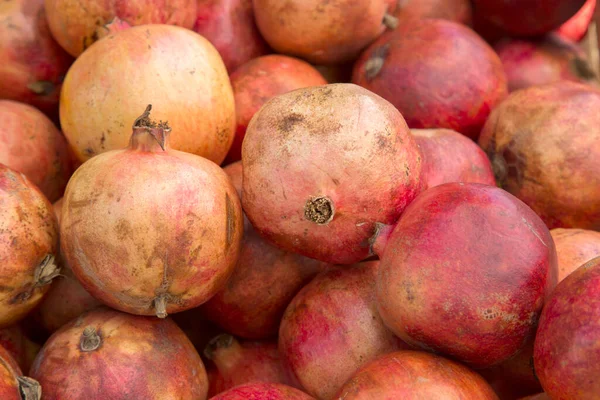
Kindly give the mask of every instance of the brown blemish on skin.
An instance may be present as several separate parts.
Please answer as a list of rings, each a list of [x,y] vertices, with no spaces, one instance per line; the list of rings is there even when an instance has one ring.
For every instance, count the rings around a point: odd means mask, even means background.
[[[232,244],[235,230],[235,211],[229,194],[226,194],[226,252]]]
[[[285,133],[290,133],[295,126],[299,123],[305,121],[305,117],[303,115],[296,113],[291,113],[285,116],[279,123],[279,130]]]

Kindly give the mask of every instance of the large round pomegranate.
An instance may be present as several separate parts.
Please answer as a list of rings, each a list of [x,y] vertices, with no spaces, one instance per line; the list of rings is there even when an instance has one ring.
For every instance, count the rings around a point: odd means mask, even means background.
[[[558,259],[558,281],[561,281],[578,268],[592,259],[600,256],[600,232],[580,229],[566,229],[559,228],[551,230],[551,234],[555,243]]]
[[[565,38],[578,42],[584,38],[593,19],[596,6],[597,0],[586,0],[585,4],[581,8],[575,15],[559,27],[556,31],[557,34]]]
[[[244,216],[244,229],[240,255],[234,270],[225,287],[199,308],[203,315],[229,332],[242,337],[258,339],[277,336],[281,319],[287,306],[298,291],[321,270],[326,268],[327,264],[282,250],[270,244],[258,235],[248,220]],[[241,197],[242,185],[242,166],[240,161],[223,168]]]
[[[597,379],[600,374],[600,316],[600,257],[597,257],[582,266],[568,276],[558,285],[545,306],[540,318],[534,349],[534,360],[535,370],[545,391],[551,399],[595,399],[600,392],[600,383]]]
[[[106,36],[109,30],[106,25],[116,21],[131,25],[163,24],[176,25],[189,29],[193,27],[197,6],[197,0],[129,0],[125,1],[113,0],[85,0],[85,6],[77,0],[45,0],[48,23],[53,36],[64,49],[72,55],[76,57],[98,40]]]
[[[270,100],[253,118],[248,128],[242,150],[243,176],[243,204],[246,215],[260,234],[281,248],[330,263],[350,264],[364,259],[371,254],[369,239],[373,236],[377,223],[393,223],[418,193],[420,183],[421,161],[418,148],[401,114],[388,102],[371,92],[352,84],[333,84],[295,90]]]
[[[128,29],[110,36],[99,42],[77,59],[67,74],[61,94],[60,107],[60,118],[63,131],[79,160],[84,161],[99,153],[125,147],[129,140],[131,123],[148,104],[154,104],[157,119],[167,121],[177,128],[179,133],[173,139],[172,145],[174,149],[196,154],[220,164],[225,157],[234,138],[235,116],[233,93],[226,70],[218,53],[208,41],[192,31],[175,26],[161,25],[146,25]]]
[[[255,17],[258,27],[263,36],[272,48],[280,53],[296,56],[318,64],[338,64],[354,60],[361,50],[381,34],[387,26],[394,28],[397,22],[387,11],[393,11],[393,2],[389,0],[354,0],[350,2],[346,0],[290,0],[283,2],[279,0],[253,0]]]
[[[46,19],[46,14],[44,8],[44,0],[5,0],[0,5],[0,61],[0,99],[9,99],[30,104],[52,116],[56,115],[62,81],[72,61],[71,57],[55,42],[50,33]]]
[[[242,144],[248,124],[254,115],[267,101],[276,96],[300,88],[327,84],[325,78],[311,65],[301,60],[291,57],[280,55],[270,55],[256,58],[242,65],[231,76],[231,83],[233,88],[235,100],[237,125],[235,139],[226,159],[226,163],[234,162],[241,159]]]
[[[399,24],[425,18],[433,18],[449,20],[467,25],[472,25],[472,20],[473,8],[470,0],[397,0],[397,6],[393,15],[399,19]]]
[[[66,141],[63,136],[50,119],[34,107],[25,104],[7,100],[0,100],[0,158],[0,162],[14,170],[26,175],[28,179],[38,187],[51,202],[56,201],[61,197],[71,174],[71,161]]]
[[[429,350],[439,352],[476,367],[487,367],[501,362],[516,354],[524,345],[527,338],[533,335],[544,301],[557,282],[556,252],[550,233],[538,216],[518,199],[499,188],[475,183],[449,183],[426,190],[409,206],[387,239],[382,253],[377,285],[378,309],[386,325],[408,343]]]
[[[208,385],[205,369],[200,357],[186,336],[173,321],[132,315],[105,308],[101,308],[86,313],[64,326],[47,340],[35,361],[29,374],[42,385],[44,398],[49,400],[68,399],[72,400],[95,399],[128,400],[135,399],[162,400],[167,399],[206,400]]]
[[[42,392],[41,388],[38,382],[31,378],[23,376],[23,374],[16,362],[7,350],[0,346],[0,398],[3,400],[40,400]]]
[[[523,201],[539,215],[549,228],[575,228],[600,230],[600,140],[600,90],[581,84],[570,82],[560,82],[554,84],[529,88],[515,92],[492,112],[481,134],[479,143],[490,159],[499,185]]]
[[[297,400],[315,400],[314,398],[297,389],[286,385],[274,383],[263,383],[257,382],[238,386],[233,388],[210,399],[211,400]]]
[[[452,129],[472,138],[477,138],[490,112],[507,94],[506,77],[500,60],[491,47],[468,27],[454,22],[432,19],[425,19],[399,25],[397,29],[382,36],[365,50],[355,65],[352,81],[374,92],[394,104],[402,114],[411,128],[445,128]]]
[[[135,314],[165,316],[170,313],[192,308],[205,302],[224,286],[233,269],[239,253],[242,231],[242,213],[238,197],[226,174],[215,164],[201,157],[169,149],[170,128],[166,122],[157,123],[149,118],[150,105],[145,113],[135,121],[129,147],[101,154],[84,163],[75,173],[69,182],[64,198],[61,229],[61,252],[77,278],[92,295],[111,307]]]
[[[54,260],[57,254],[58,234],[57,222],[51,205],[39,190],[22,174],[0,164],[0,266],[0,287],[4,288],[0,293],[0,327],[5,327],[20,320],[40,302],[49,288],[52,281],[60,272]]]

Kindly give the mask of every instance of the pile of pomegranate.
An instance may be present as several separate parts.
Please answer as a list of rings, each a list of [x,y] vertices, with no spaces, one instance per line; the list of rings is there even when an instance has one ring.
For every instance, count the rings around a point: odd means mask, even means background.
[[[4,0],[0,6],[0,400],[587,400],[600,399],[600,66],[598,62],[596,0]]]

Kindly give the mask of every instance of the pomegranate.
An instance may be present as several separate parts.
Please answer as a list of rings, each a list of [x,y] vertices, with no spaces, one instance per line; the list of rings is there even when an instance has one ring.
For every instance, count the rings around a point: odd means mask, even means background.
[[[235,387],[212,398],[209,400],[294,400],[315,400],[314,398],[297,389],[286,385],[274,383],[264,383],[256,382]]]
[[[548,301],[541,315],[534,350],[534,360],[535,370],[546,393],[553,399],[596,399],[600,391],[600,382],[596,379],[600,374],[600,316],[600,256],[591,260],[566,277],[557,287]]]
[[[57,115],[60,90],[63,78],[72,62],[72,58],[55,42],[50,33],[46,19],[44,0],[5,0],[0,5],[0,60],[0,99],[9,99],[30,104],[52,116]]]
[[[325,268],[326,264],[292,253],[286,252],[268,243],[257,234],[248,220],[244,217],[244,228],[242,245],[239,258],[232,275],[225,287],[201,307],[202,314],[222,327],[227,331],[242,337],[258,339],[276,336],[285,309],[297,292],[321,270]],[[241,196],[242,184],[242,168],[241,161],[227,166],[224,170],[230,178],[233,185]]]
[[[137,113],[149,103],[154,105],[158,119],[167,120],[181,132],[172,140],[174,149],[196,154],[218,163],[223,161],[233,140],[235,125],[235,115],[233,93],[226,70],[218,53],[208,41],[190,30],[168,25],[146,25],[131,28],[110,36],[96,45],[76,60],[66,77],[61,95],[60,106],[60,120],[65,135],[80,161],[84,161],[99,153],[122,148],[127,145],[130,135],[129,124],[137,117]]]
[[[54,262],[57,250],[58,234],[57,222],[51,205],[34,184],[22,175],[0,163],[0,263],[2,270],[0,277],[0,285],[3,289],[0,293],[0,328],[9,326],[21,319],[39,303],[49,288],[52,281],[59,273],[59,269]]]
[[[42,391],[38,382],[31,378],[23,376],[22,372],[16,362],[7,350],[0,346],[0,398],[3,400],[40,400]]]
[[[445,354],[476,367],[488,367],[506,360],[514,355],[524,346],[526,339],[534,334],[537,320],[545,299],[557,283],[557,269],[556,252],[550,233],[538,216],[521,201],[499,188],[475,183],[448,183],[427,190],[409,206],[396,226],[383,228],[375,244],[375,252],[380,255],[381,261],[377,282],[378,309],[386,325],[409,344]]]
[[[552,83],[564,80],[583,82],[597,83],[598,79],[591,66],[583,49],[578,45],[556,35],[548,35],[541,39],[535,40],[507,39],[499,42],[494,46],[503,64],[507,76],[509,92],[533,86]]]
[[[541,35],[549,32],[559,27],[576,14],[578,10],[582,7],[586,0],[506,0],[502,1],[494,0],[474,0],[474,7],[484,18],[487,23],[491,24],[514,36],[532,36]]]
[[[31,371],[32,377],[41,383],[44,393],[44,399],[106,399],[117,400],[134,399],[161,400],[165,399],[200,400],[206,399],[208,384],[205,368],[198,354],[189,340],[173,321],[130,315],[106,308],[100,308],[88,312],[71,321],[50,337],[36,358]]]
[[[557,34],[565,38],[578,42],[582,40],[586,34],[589,26],[593,19],[596,6],[596,0],[586,0],[585,4],[581,8],[573,17],[559,27],[556,31]]]
[[[67,144],[63,136],[48,117],[34,107],[25,104],[7,100],[0,100],[0,124],[2,128],[0,132],[0,163],[26,175],[28,179],[38,187],[50,201],[54,201],[61,197],[71,174],[71,162]]]
[[[253,116],[267,101],[276,96],[300,88],[328,84],[323,76],[311,65],[298,59],[281,55],[270,55],[254,59],[243,65],[231,75],[231,82],[234,93],[237,125],[235,139],[226,159],[226,163],[234,162],[240,160],[242,144],[248,124]]]
[[[394,29],[397,24],[397,19],[390,14],[394,8],[394,2],[389,0],[355,0],[351,2],[344,0],[289,0],[284,2],[277,0],[253,0],[256,21],[260,31],[271,47],[279,53],[293,55],[318,64],[338,64],[354,60],[363,48],[373,41],[388,27]]]
[[[600,256],[600,232],[578,229],[567,229],[557,228],[550,231],[555,243],[558,259],[558,281],[560,282],[579,267],[594,258]]]
[[[293,387],[293,383],[282,366],[276,342],[239,342],[232,336],[228,334],[222,334],[213,338],[204,350],[205,356],[211,360],[216,367],[209,386],[209,397],[225,391],[236,386],[252,382],[266,382],[287,384]]]
[[[269,49],[256,26],[252,4],[252,0],[197,0],[198,8],[196,21],[193,30],[207,39],[215,46],[222,58],[227,69],[230,73],[243,64],[254,58],[267,54]]]
[[[495,180],[489,160],[484,152],[473,141],[454,131],[447,129],[413,129],[411,131],[421,151],[423,162],[421,181],[423,189],[451,182],[470,182],[486,184],[494,186]]]
[[[98,40],[106,36],[111,29],[105,25],[115,23],[128,26],[135,25],[162,24],[177,25],[185,28],[192,29],[197,8],[197,0],[129,0],[125,2],[117,0],[86,0],[85,8],[76,0],[45,0],[48,23],[53,36],[62,47],[74,57],[78,57],[81,53]],[[137,44],[146,48],[146,44]]]
[[[25,332],[20,325],[13,325],[0,331],[0,346],[4,348],[12,357],[18,365],[21,370],[27,372],[31,365],[41,346],[36,343],[26,336]]]
[[[348,400],[395,399],[417,400],[422,399],[463,399],[496,400],[497,398],[493,391],[478,374],[460,364],[436,355],[416,351],[404,350],[385,355],[365,365],[347,381],[334,398]]]
[[[600,106],[600,91],[592,87],[572,82],[560,82],[554,84],[529,88],[515,92],[504,102],[492,112],[482,132],[479,142],[490,158],[497,181],[503,188],[519,198],[535,211],[550,228],[575,228],[600,230],[600,176],[597,172],[600,168],[600,115],[597,111]]]
[[[369,240],[374,233],[376,222],[392,224],[418,193],[420,182],[421,162],[418,148],[402,116],[391,104],[371,92],[352,84],[333,84],[295,90],[272,99],[254,116],[248,127],[242,150],[243,176],[243,205],[247,216],[258,233],[281,248],[330,263],[349,264],[363,260],[371,254]]]
[[[433,18],[449,20],[466,25],[472,25],[472,20],[473,8],[470,0],[397,0],[397,7],[394,14],[399,20],[399,24],[425,18]]]
[[[406,346],[385,327],[378,314],[375,299],[375,280],[379,264],[378,260],[350,266],[336,267],[319,275],[299,292],[289,305],[282,320],[279,335],[279,346],[283,360],[307,392],[320,399],[330,399],[361,366],[381,355]]]
[[[388,100],[398,108],[411,128],[445,128],[452,129],[472,138],[477,137],[490,112],[507,94],[506,78],[500,60],[492,48],[470,29],[458,23],[443,20],[427,19],[399,25],[397,29],[382,36],[365,50],[355,65],[352,81],[370,90]]]
[[[242,213],[237,193],[224,172],[215,164],[201,157],[169,149],[170,129],[167,122],[156,123],[149,118],[151,105],[134,123],[129,148],[104,153],[83,164],[75,173],[69,182],[64,198],[61,229],[61,242],[62,254],[85,289],[102,302],[118,310],[143,315],[156,315],[163,318],[168,314],[192,308],[205,302],[224,286],[233,269],[239,253],[242,231]]]

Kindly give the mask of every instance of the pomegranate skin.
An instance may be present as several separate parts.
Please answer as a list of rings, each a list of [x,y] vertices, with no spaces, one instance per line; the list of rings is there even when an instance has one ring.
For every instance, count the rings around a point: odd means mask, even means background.
[[[389,102],[370,92],[353,84],[331,84],[322,86],[300,89],[279,96],[269,101],[253,118],[248,128],[242,150],[243,178],[243,206],[248,218],[259,234],[282,249],[333,264],[351,264],[362,260],[371,255],[369,239],[373,236],[377,222],[392,224],[417,194],[420,186],[421,161],[418,148],[400,113]],[[331,159],[335,153],[336,163]]]
[[[507,94],[506,78],[500,59],[489,45],[469,28],[455,22],[432,19],[426,19],[400,25],[397,29],[382,36],[364,51],[354,66],[352,82],[364,87],[391,102],[402,114],[410,128],[449,128],[474,139],[478,136],[490,112]]]
[[[498,184],[524,202],[535,211],[550,228],[576,228],[596,230],[600,229],[600,176],[597,172],[600,168],[600,115],[596,112],[600,104],[600,91],[590,86],[571,82],[560,82],[554,84],[528,88],[515,92],[492,112],[482,132],[479,143],[490,158]]]
[[[0,100],[0,123],[2,127],[0,131],[0,162],[14,170],[25,174],[44,194],[52,202],[61,197],[71,174],[71,161],[66,140],[49,118],[32,106],[25,104],[7,100]]]
[[[56,218],[53,212],[52,206],[35,185],[24,176],[0,163],[0,287],[5,288],[0,294],[0,328],[9,326],[26,316],[41,300],[50,287],[50,282],[58,275],[59,270],[54,261],[57,253],[58,237],[58,230]]]
[[[498,42],[494,47],[502,62],[507,76],[509,92],[537,85],[548,84],[565,80],[586,83],[597,83],[598,80],[591,66],[583,49],[575,43],[571,42],[556,35],[548,35],[541,39],[535,40],[509,39]]]
[[[286,54],[305,59],[313,64],[340,64],[354,60],[363,48],[373,41],[385,30],[384,17],[388,11],[393,11],[393,2],[389,0],[294,0],[283,2],[276,0],[253,0],[253,6],[257,25],[262,35],[270,46],[278,53]]]
[[[115,400],[136,399],[161,400],[165,399],[200,400],[207,399],[208,382],[204,366],[198,354],[183,332],[169,319],[160,320],[156,318],[135,316],[104,308],[100,308],[86,313],[64,326],[49,338],[38,355],[32,367],[31,374],[43,387],[44,400],[73,399],[100,399]]]
[[[501,29],[507,33],[514,36],[535,36],[547,33],[559,27],[577,13],[577,12],[584,4],[586,0],[508,0],[501,1],[495,0],[474,0],[474,6],[487,22]]]
[[[29,371],[31,365],[41,347],[41,346],[28,338],[21,326],[17,324],[0,330],[0,346],[4,348],[12,357],[19,367],[21,371]]]
[[[209,40],[219,52],[229,73],[231,73],[241,65],[255,58],[269,53],[269,49],[256,26],[252,4],[252,0],[198,0],[198,7],[196,20],[193,30]]]
[[[600,257],[597,257],[582,266],[568,276],[558,285],[545,306],[540,318],[534,349],[534,360],[535,370],[544,390],[551,399],[562,400],[596,398],[600,392],[600,382],[596,379],[600,374],[600,322]]]
[[[600,256],[600,232],[578,229],[566,229],[558,228],[550,231],[555,243],[558,259],[558,281],[560,282],[579,267],[594,258]]]
[[[244,64],[233,73],[230,78],[234,93],[237,125],[235,138],[225,161],[227,164],[241,159],[242,144],[248,124],[254,115],[267,101],[276,96],[300,88],[328,84],[323,76],[311,65],[301,60],[291,57],[280,55],[269,55],[256,58]]]
[[[73,60],[53,39],[48,28],[44,6],[44,0],[5,0],[0,6],[0,61],[0,99],[8,99],[29,104],[34,106],[51,116],[57,115],[59,95],[64,76]]]
[[[331,399],[344,383],[364,364],[379,356],[407,346],[385,327],[377,312],[374,285],[379,264],[377,260],[352,266],[336,267],[319,275],[299,292],[287,308],[282,321],[279,334],[279,348],[284,362],[308,393],[320,399]]]
[[[467,399],[498,400],[491,388],[480,376],[463,365],[436,355],[416,351],[404,350],[385,355],[363,366],[351,379],[347,381],[334,398],[348,400],[395,399],[417,400],[422,399]]]
[[[578,42],[584,38],[593,19],[597,1],[595,0],[587,0],[581,9],[570,19],[558,28],[555,32],[562,37]]]
[[[270,244],[258,235],[248,220],[244,216],[244,229],[240,255],[234,270],[225,287],[199,308],[203,315],[220,326],[226,331],[245,338],[259,339],[277,336],[281,319],[288,305],[298,291],[320,271],[326,268],[327,264],[292,253],[286,252]],[[241,196],[242,184],[242,162],[236,162],[224,168],[233,185]]]
[[[235,134],[235,114],[233,93],[225,67],[217,51],[207,40],[190,30],[168,25],[146,25],[134,27],[109,36],[92,47],[76,60],[66,76],[60,100],[60,121],[64,133],[79,160],[83,162],[97,154],[125,147],[129,143],[131,123],[148,104],[154,105],[157,120],[167,121],[180,132],[173,138],[172,145],[174,149],[199,155],[220,164],[229,150]]]
[[[30,378],[22,376],[22,372],[16,362],[5,348],[0,345],[0,398],[3,400],[41,400],[41,389],[38,382]]]
[[[224,172],[215,164],[201,157],[173,150],[168,145],[169,129],[149,121],[149,108],[135,123],[129,147],[96,156],[79,167],[69,182],[64,198],[61,229],[61,247],[63,256],[77,278],[88,292],[104,303],[116,309],[134,314],[164,317],[168,314],[196,307],[206,301],[222,288],[231,274],[239,254],[242,231],[242,213],[237,193]]]
[[[297,389],[286,385],[274,383],[260,383],[256,382],[238,386],[211,398],[210,400],[315,400],[314,398]]]
[[[462,135],[454,131],[446,129],[413,129],[411,131],[420,149],[422,157],[422,172],[421,179],[423,190],[446,183],[455,182],[467,182],[480,183],[495,186],[495,178],[489,160],[486,155],[476,143]]]
[[[448,183],[430,189],[421,194],[407,209],[389,237],[383,252],[377,282],[377,304],[383,321],[392,331],[409,344],[447,355],[473,366],[483,368],[497,364],[513,356],[524,346],[526,339],[534,334],[537,321],[545,299],[557,283],[557,268],[556,253],[551,235],[538,216],[518,199],[499,188],[475,183]]]
[[[472,3],[468,0],[398,0],[396,9],[394,14],[399,20],[400,24],[410,21],[426,18],[432,18],[449,20],[469,26],[472,24],[473,12]]]
[[[106,36],[109,30],[106,25],[116,20],[120,23],[122,21],[128,26],[136,25],[159,24],[177,25],[189,29],[193,28],[197,7],[197,0],[130,0],[126,1],[112,0],[87,0],[84,8],[75,0],[45,0],[48,23],[53,36],[64,49],[73,56],[77,57],[98,40]]]

